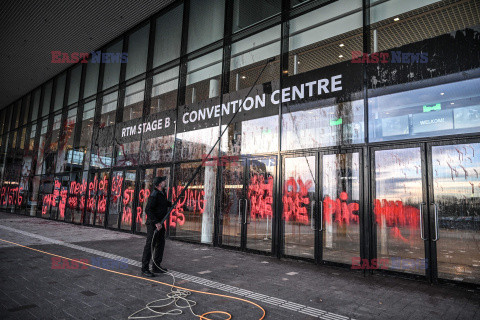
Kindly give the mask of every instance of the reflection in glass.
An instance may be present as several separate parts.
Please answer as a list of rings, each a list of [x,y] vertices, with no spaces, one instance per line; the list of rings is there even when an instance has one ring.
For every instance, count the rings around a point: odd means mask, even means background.
[[[439,239],[436,243],[437,252],[438,274],[439,278],[446,278],[480,284],[480,180],[479,176],[480,170],[480,143],[458,145],[438,146],[432,147],[433,181],[434,199],[438,212]]]
[[[133,166],[138,164],[139,159],[140,145],[141,141],[135,141],[131,142],[119,144],[116,144],[117,153],[115,157],[115,166]]]
[[[64,73],[57,78],[56,83],[55,92],[54,107],[54,111],[57,111],[61,109],[63,105],[64,100],[65,88],[66,77],[66,73]]]
[[[123,190],[121,198],[122,203],[121,204],[122,211],[121,212],[121,217],[120,228],[123,230],[131,230],[132,224],[132,216],[134,213],[133,209],[133,205],[135,186],[136,170],[126,170],[125,173],[125,178],[122,191]]]
[[[280,34],[281,30],[280,25],[233,43],[232,46],[230,66],[230,92],[236,91],[253,86],[268,58],[275,57],[275,61],[270,63],[260,77],[256,84],[260,84],[278,79],[279,75]]]
[[[360,167],[359,153],[347,153],[339,154],[323,155],[322,160],[323,192],[322,190],[323,202],[323,260],[343,263],[352,264],[352,258],[360,256],[360,234],[359,221],[360,199],[360,177],[359,173]]]
[[[124,106],[123,113],[123,122],[130,120],[138,118],[142,116],[143,108],[144,94],[145,82],[144,80],[128,86],[127,86],[125,90]]]
[[[191,52],[222,38],[223,36],[224,25],[225,3],[224,1],[210,0],[191,0],[190,4],[190,8],[187,51]]]
[[[142,140],[142,146],[140,150],[140,158],[142,164],[149,164],[167,162],[171,161],[173,157],[174,135],[167,135],[169,136],[164,136],[150,139]]]
[[[125,88],[125,93],[123,116],[123,122],[139,118],[142,116],[143,110],[144,93],[145,81],[141,81]],[[115,166],[128,166],[139,164],[140,141],[118,143],[114,138],[116,151],[115,160]]]
[[[228,155],[245,155],[258,153],[273,152],[278,151],[278,116],[271,116],[251,120],[247,120],[240,122],[235,122],[231,124],[229,128],[222,137],[222,152]],[[223,131],[226,126],[222,126]]]
[[[339,0],[295,18],[290,21],[289,56],[289,67],[288,74],[291,76],[350,60],[352,51],[363,51],[363,31],[362,33],[363,18],[361,10],[349,15],[343,16],[347,12],[362,8],[362,0]]]
[[[233,26],[233,32],[238,31],[258,22],[266,19],[276,14],[280,13],[281,9],[281,0],[272,0],[274,1],[266,0],[235,0],[234,3]]]
[[[44,161],[46,145],[46,138],[48,123],[48,119],[46,119],[41,122],[38,153],[37,156],[37,165],[36,174],[39,175],[45,173]]]
[[[118,84],[120,76],[120,72],[121,64],[120,62],[122,58],[122,52],[123,40],[121,40],[106,49],[105,52],[111,54],[112,61],[109,63],[105,63],[103,78],[103,83],[102,90],[106,89]]]
[[[87,98],[97,93],[97,91],[99,76],[100,63],[92,63],[91,59],[89,59],[87,64],[86,66],[87,70],[86,71],[85,82],[84,93],[83,98]]]
[[[291,150],[309,148],[313,148],[360,143],[364,142],[364,121],[363,100],[356,100],[351,102],[340,103],[330,106],[318,108],[318,102],[310,102],[294,106],[284,106],[282,118],[282,150]],[[299,109],[304,109],[301,111],[294,111]]]
[[[215,143],[217,141],[219,132],[218,127],[211,127],[213,128],[208,128],[185,132],[178,133],[175,143],[176,143],[176,159],[188,160],[195,159],[201,159],[208,153]],[[217,145],[210,155],[216,155],[218,148],[218,143]]]
[[[425,255],[424,244],[421,238],[419,225],[420,219],[420,212],[419,208],[422,202],[422,172],[420,152],[420,148],[407,148],[403,149],[375,151],[375,178],[374,212],[377,229],[377,258],[381,259],[388,258],[392,261],[396,259],[423,259]],[[393,264],[388,267],[403,272],[425,274],[425,265],[419,260],[414,261],[420,263],[405,267]]]
[[[149,37],[150,24],[145,25],[145,26],[131,34],[128,38],[128,62],[127,62],[125,79],[127,80],[145,72],[146,68],[147,60],[148,43]]]
[[[216,178],[216,166],[206,163],[179,201],[172,211],[170,218],[170,237],[205,243],[213,243],[213,236]],[[176,182],[171,193],[172,195],[172,204],[179,197],[186,184],[192,177],[195,170],[200,164],[199,162],[176,164],[175,172]]]
[[[63,126],[63,134],[62,138],[59,142],[59,148],[57,157],[56,168],[56,173],[62,172],[69,171],[72,165],[73,161],[73,146],[76,120],[77,116],[77,107],[68,111],[67,119]]]
[[[480,95],[478,89],[480,85],[480,79],[474,79],[412,90],[376,97],[369,97],[370,141],[384,141],[467,133],[480,131]]]
[[[31,119],[32,121],[36,121],[38,118],[38,116],[40,108],[40,102],[41,90],[40,88],[36,90],[33,95],[33,102]]]
[[[70,181],[70,176],[62,176],[60,177],[56,177],[54,181],[54,189],[53,193],[54,199],[54,204],[51,209],[51,217],[54,219],[64,221],[66,212],[67,204],[68,189]]]
[[[222,50],[218,50],[196,59],[189,61],[187,65],[187,72],[185,102],[187,105],[193,103],[199,102],[211,98],[216,97],[220,95],[220,83],[222,68]]]
[[[87,177],[86,172],[76,172],[71,174],[71,178],[69,187],[68,192],[68,201],[67,208],[65,216],[65,221],[69,222],[80,223],[83,219],[83,215],[86,202],[85,198],[86,196],[87,183],[86,179]]]
[[[89,225],[93,225],[94,221],[94,217],[96,209],[97,204],[97,200],[98,180],[98,173],[89,172],[89,178],[87,186],[86,197],[86,201],[85,218],[84,223]]]
[[[29,215],[31,216],[35,216],[36,214],[37,206],[38,202],[37,200],[39,196],[40,181],[40,177],[38,176],[34,176],[32,182],[32,191],[29,196],[29,208],[30,206]]]
[[[466,13],[474,12],[478,7],[478,3],[474,0],[460,1],[455,1],[450,3],[438,4],[445,1],[434,0],[422,1],[378,1],[378,4],[373,4],[370,10],[370,28],[376,35],[370,40],[374,52],[378,52],[435,37],[444,34],[448,34],[467,27],[478,25],[478,15]],[[419,30],[420,28],[424,31],[412,33],[410,37],[398,37],[399,34],[405,34],[411,30]],[[444,19],[438,17],[448,17],[449,23],[444,23]],[[426,21],[429,24],[430,28],[425,28]],[[466,14],[452,14],[460,11]]]
[[[79,97],[80,88],[80,84],[82,71],[82,64],[79,64],[72,69],[70,76],[68,99],[67,105],[70,105],[78,101]]]
[[[72,161],[75,165],[74,168],[81,170],[83,165],[83,170],[88,170],[90,165],[90,156],[92,139],[95,109],[95,101],[90,101],[84,105],[82,124],[81,123],[82,128],[80,136],[80,140],[79,144],[76,148],[75,156],[72,156]]]
[[[52,86],[52,81],[51,81],[44,85],[44,93],[42,109],[41,117],[43,117],[50,113],[50,107],[52,92],[53,84]]]
[[[109,200],[110,201],[108,213],[108,227],[113,228],[118,228],[118,221],[120,213],[122,209],[122,192],[124,176],[123,175],[123,171],[113,171],[111,181],[111,194]]]
[[[178,22],[183,20],[183,4],[181,4],[159,17],[156,21],[155,44],[153,62],[153,68],[155,68],[179,57],[180,55],[180,49],[182,28],[178,27]]]
[[[114,128],[116,120],[116,112],[118,96],[118,91],[103,96],[99,126],[100,127],[94,129],[91,157],[91,166],[99,168],[107,168],[112,165]]]
[[[96,209],[95,222],[94,224],[98,226],[104,226],[105,220],[105,216],[107,205],[107,197],[109,185],[109,181],[110,173],[106,171],[98,173],[97,207]]]
[[[179,67],[177,67],[172,69],[162,72],[153,76],[152,99],[151,98],[150,114],[154,114],[163,111],[175,108],[177,103],[177,97],[178,79]]]
[[[263,251],[271,252],[272,236],[273,207],[274,201],[273,189],[275,178],[276,158],[258,158],[250,160],[247,193],[247,248]]]
[[[282,199],[283,209],[282,218],[284,225],[284,254],[302,257],[314,258],[315,231],[315,176],[316,172],[314,156],[304,156],[306,157],[285,158],[284,163],[284,173]]]
[[[239,247],[241,244],[241,232],[243,222],[242,217],[242,211],[245,210],[244,197],[244,165],[238,161],[229,161],[224,164],[224,167],[222,173],[223,189],[221,209],[222,237],[222,245],[234,246]]]
[[[101,109],[100,127],[105,127],[110,126],[115,124],[116,114],[118,95],[118,91],[115,91],[114,93],[108,94],[103,97]]]
[[[280,25],[236,42],[232,44],[232,55],[230,63],[230,95],[226,97],[226,100],[244,99],[244,96],[254,84],[260,86],[251,91],[251,96],[264,94],[261,84],[271,82],[272,91],[278,89],[278,81],[280,70],[279,60],[280,48]],[[247,114],[239,113],[222,138],[222,151],[229,155],[252,154],[256,153],[273,152],[278,151],[278,115],[268,116],[264,114],[262,118],[250,120],[241,118],[249,115]],[[267,60],[272,57],[276,57],[275,62],[270,62],[261,74]],[[267,91],[264,98],[269,100],[271,96]],[[221,121],[226,124],[231,119],[225,118]],[[275,106],[272,114],[278,114],[278,110]],[[243,94],[238,95],[241,89]]]

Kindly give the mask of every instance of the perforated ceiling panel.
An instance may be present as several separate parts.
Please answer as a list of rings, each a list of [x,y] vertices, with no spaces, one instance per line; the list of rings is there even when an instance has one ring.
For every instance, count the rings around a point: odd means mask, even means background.
[[[22,0],[1,0],[0,8],[0,108],[3,108],[55,75],[68,68],[69,64],[51,64],[51,51],[58,50],[64,52],[90,52],[99,48],[174,1],[175,0],[125,0],[121,1],[103,0],[44,0],[40,1]]]

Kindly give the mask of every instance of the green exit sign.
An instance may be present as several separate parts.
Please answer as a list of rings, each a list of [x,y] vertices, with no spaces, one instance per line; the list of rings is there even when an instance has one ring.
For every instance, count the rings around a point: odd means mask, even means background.
[[[435,104],[437,105],[430,106],[424,105],[423,108],[423,112],[437,111],[441,110],[441,104],[439,103]]]
[[[342,118],[337,119],[339,120],[330,120],[330,126],[336,126],[342,124]]]

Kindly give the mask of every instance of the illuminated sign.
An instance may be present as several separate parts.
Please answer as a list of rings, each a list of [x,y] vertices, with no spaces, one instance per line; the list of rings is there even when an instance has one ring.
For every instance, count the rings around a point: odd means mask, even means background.
[[[441,110],[441,104],[439,103],[435,104],[437,105],[430,106],[424,105],[423,108],[423,112],[437,111]]]
[[[341,124],[342,124],[342,118],[337,119],[339,120],[330,120],[330,126],[337,126]]]
[[[443,110],[430,113],[431,112],[425,113],[413,114],[412,118],[413,132],[414,134],[421,133],[453,129],[453,115],[452,110]]]

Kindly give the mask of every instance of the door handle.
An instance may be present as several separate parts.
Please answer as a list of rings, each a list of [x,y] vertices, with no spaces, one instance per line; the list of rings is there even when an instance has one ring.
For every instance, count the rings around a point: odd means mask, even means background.
[[[424,230],[423,213],[423,205],[425,205],[425,203],[420,203],[419,205],[420,223],[420,227],[421,239],[423,240],[427,240],[424,235]]]
[[[238,202],[238,207],[237,211],[238,215],[238,223],[242,222],[241,221],[241,203],[242,199],[239,199]]]
[[[248,200],[246,199],[244,199],[245,203],[244,212],[244,224],[249,224],[249,222],[247,222],[247,214]]]
[[[310,218],[311,222],[311,229],[315,231],[314,220],[314,215],[315,205],[315,201],[312,201],[311,204],[311,214]]]
[[[439,239],[439,234],[438,217],[438,207],[436,203],[432,203],[433,206],[434,204],[434,213],[435,231],[435,239],[434,237],[433,241],[438,241]]]
[[[323,231],[323,202],[321,201],[319,202],[320,206],[320,224],[319,231]]]

